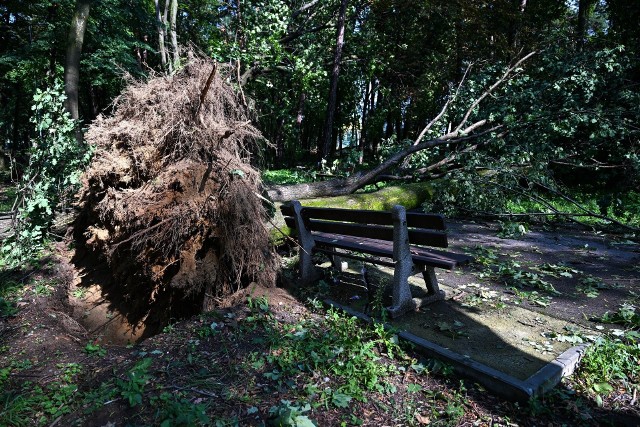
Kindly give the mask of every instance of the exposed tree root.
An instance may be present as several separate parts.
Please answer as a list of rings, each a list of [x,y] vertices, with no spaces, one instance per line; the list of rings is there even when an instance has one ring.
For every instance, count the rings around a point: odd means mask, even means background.
[[[229,295],[252,282],[265,286],[274,285],[277,266],[276,257],[269,244],[269,236],[264,224],[266,213],[259,195],[260,175],[249,163],[249,149],[261,135],[251,124],[235,91],[225,82],[224,71],[208,60],[195,59],[174,76],[154,78],[145,83],[133,83],[117,101],[114,116],[99,117],[87,131],[87,141],[96,146],[96,154],[85,176],[79,199],[81,213],[76,222],[75,237],[78,246],[104,258],[110,266],[114,280],[125,298],[138,299],[141,305],[172,289],[209,310],[215,300]]]

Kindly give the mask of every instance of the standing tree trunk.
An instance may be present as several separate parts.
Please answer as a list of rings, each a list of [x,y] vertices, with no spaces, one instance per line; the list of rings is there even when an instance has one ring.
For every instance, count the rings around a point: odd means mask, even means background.
[[[372,88],[371,81],[367,81],[364,86],[364,94],[361,125],[360,136],[358,147],[358,164],[362,165],[364,161],[364,155],[366,139],[366,133],[367,119],[369,103],[369,98]]]
[[[519,38],[521,29],[524,21],[524,15],[526,10],[527,4],[527,0],[515,0],[518,10],[514,14],[514,19],[511,20],[510,24],[508,37],[509,41],[509,45],[512,55],[515,55],[520,44]]]
[[[337,93],[342,54],[344,43],[346,10],[347,6],[347,0],[341,0],[338,19],[336,45],[333,64],[329,95],[328,100],[327,111],[323,128],[322,136],[319,153],[321,158],[328,156],[331,151],[331,147],[333,139],[333,125],[336,107]]]
[[[159,0],[155,0],[156,23],[158,34],[159,46],[159,50],[161,61],[163,71],[167,71],[167,57],[165,45],[166,31],[166,22],[162,19],[161,12],[159,4]]]
[[[80,60],[85,32],[90,10],[91,0],[78,0],[76,4],[76,9],[72,19],[68,37],[66,58],[64,70],[64,79],[65,93],[67,97],[66,104],[66,109],[74,120],[79,119],[79,110],[78,106],[79,90],[79,78]]]
[[[586,40],[588,26],[588,22],[593,13],[596,2],[595,0],[579,0],[578,9],[577,36],[576,34],[577,41],[577,45],[578,51],[582,51],[584,47]]]
[[[173,60],[173,69],[177,69],[179,67],[179,63],[180,59],[177,38],[176,22],[177,18],[177,11],[178,7],[177,0],[171,0],[170,13],[170,32],[172,48]]]

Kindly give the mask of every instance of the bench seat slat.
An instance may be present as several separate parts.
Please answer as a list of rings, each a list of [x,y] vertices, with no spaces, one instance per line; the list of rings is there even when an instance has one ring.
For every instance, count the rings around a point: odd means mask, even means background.
[[[363,237],[357,237],[318,232],[314,232],[313,235],[316,244],[364,253],[376,256],[393,257],[393,243],[374,239],[370,239]],[[471,258],[465,255],[461,255],[414,246],[412,245],[410,248],[414,262],[419,265],[426,265],[451,270],[457,266],[469,262]]]
[[[315,251],[322,252],[332,256],[338,256],[341,258],[348,258],[366,262],[382,265],[389,267],[394,267],[395,263],[390,261],[376,260],[362,256],[354,255],[349,252],[336,252],[334,247],[330,249],[316,246]]]

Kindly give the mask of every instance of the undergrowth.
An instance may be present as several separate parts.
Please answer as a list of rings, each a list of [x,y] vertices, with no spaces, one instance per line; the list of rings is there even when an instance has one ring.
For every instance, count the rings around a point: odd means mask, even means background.
[[[578,371],[574,376],[577,383],[588,393],[594,395],[599,406],[603,405],[603,396],[608,396],[621,389],[626,390],[634,395],[640,391],[640,334],[634,331],[628,331],[614,330],[611,334],[600,337],[589,347],[580,364]]]

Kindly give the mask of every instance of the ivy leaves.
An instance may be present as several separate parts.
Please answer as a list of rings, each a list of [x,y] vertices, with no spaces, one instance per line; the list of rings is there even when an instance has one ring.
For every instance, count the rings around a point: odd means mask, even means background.
[[[31,141],[29,152],[29,162],[18,185],[17,216],[14,236],[6,242],[2,248],[4,262],[12,265],[19,264],[42,249],[44,240],[57,208],[64,204],[71,194],[77,189],[82,171],[91,158],[92,149],[76,139],[76,125],[64,107],[65,96],[61,82],[56,82],[53,86],[43,91],[39,89],[33,97],[33,104],[31,108],[34,113],[31,119],[35,129],[35,136]]]

